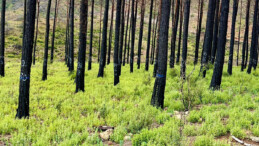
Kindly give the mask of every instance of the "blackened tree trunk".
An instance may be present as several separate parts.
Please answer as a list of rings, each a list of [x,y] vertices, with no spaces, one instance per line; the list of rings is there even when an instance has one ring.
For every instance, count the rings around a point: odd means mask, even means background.
[[[188,38],[188,32],[189,24],[190,8],[190,0],[185,0],[184,9],[184,23],[183,38],[183,45],[182,54],[181,69],[181,76],[184,80],[185,79],[186,73],[185,74],[186,70],[186,66],[187,56]]]
[[[99,36],[99,41],[98,54],[98,63],[100,60],[100,53],[101,45],[101,41],[102,37],[101,39],[102,27],[102,14],[103,0],[100,0],[101,5],[99,6],[101,7],[100,10],[100,23],[99,21],[100,25]]]
[[[43,70],[43,74],[42,78],[43,82],[45,80],[47,80],[47,69],[48,59],[48,55],[49,39],[49,34],[50,24],[49,19],[50,15],[51,1],[52,0],[48,0],[48,4],[46,18],[46,25],[45,40],[45,44],[44,55]]]
[[[178,48],[176,60],[176,63],[179,63],[180,59],[181,44],[182,40],[182,31],[183,27],[182,29],[183,25],[183,16],[184,12],[183,3],[184,0],[181,0],[180,7],[181,7],[180,20],[179,33]]]
[[[156,77],[157,72],[158,68],[158,57],[159,53],[158,55],[159,51],[159,39],[160,35],[159,31],[160,33],[161,18],[161,13],[162,9],[161,11],[162,7],[161,6],[162,0],[160,0],[159,5],[160,5],[158,13],[158,34],[156,40],[157,44],[155,54],[155,60],[154,64],[153,77]]]
[[[85,91],[84,86],[85,67],[85,64],[86,48],[87,30],[88,18],[88,0],[81,0],[80,9],[80,24],[79,41],[79,45],[78,62],[76,78],[76,92],[83,91],[83,92]]]
[[[65,62],[68,68],[69,63],[68,58],[69,50],[68,52],[69,48],[69,21],[70,23],[69,19],[70,13],[70,8],[71,0],[67,0],[67,16],[66,31],[66,36],[65,41],[66,39],[65,44]]]
[[[208,62],[208,61],[210,58],[212,45],[213,31],[214,20],[215,12],[215,5],[216,0],[209,0],[209,5],[208,9],[207,18],[206,28],[204,41],[203,48],[202,60],[201,67],[201,71],[203,71],[203,77],[207,76],[206,75],[206,70]]]
[[[119,82],[119,72],[118,68],[119,58],[119,46],[120,32],[120,28],[121,12],[121,0],[117,0],[116,17],[115,32],[115,36],[114,53],[114,86],[116,86]]]
[[[203,6],[204,0],[199,0],[198,16],[197,25],[196,38],[195,53],[194,65],[195,64],[197,64],[198,60],[199,53],[200,43],[201,28],[202,24],[203,14]]]
[[[113,30],[113,24],[114,12],[114,8],[115,4],[114,0],[112,0],[112,5],[111,20],[110,24],[109,39],[108,54],[107,59],[107,63],[109,66],[110,63],[111,49],[112,45],[111,47],[112,42]]]
[[[161,22],[160,29],[159,34],[160,32],[159,43],[159,50],[158,63],[158,67],[155,84],[154,83],[154,88],[151,101],[151,104],[154,106],[163,108],[164,106],[164,95],[166,83],[167,62],[168,52],[168,36],[169,22],[170,14],[171,0],[162,0],[161,5],[162,10],[161,13]]]
[[[35,24],[36,6],[36,0],[29,0],[28,2],[28,6],[25,12],[25,14],[27,10],[26,25],[26,27],[24,35],[23,47],[22,51],[21,70],[20,78],[19,95],[19,103],[17,111],[16,117],[20,119],[23,118],[28,118],[29,116],[29,97],[30,81],[30,77],[32,58],[33,45],[34,33]]]
[[[150,7],[149,22],[148,30],[147,45],[146,57],[145,70],[148,71],[149,69],[149,54],[150,50],[149,52],[150,48],[151,33],[152,20],[153,6],[154,0],[149,1],[152,3],[150,3]]]
[[[145,13],[145,0],[142,0],[141,11],[141,15],[140,28],[139,35],[138,50],[138,58],[137,62],[138,66],[138,69],[140,69],[141,57],[142,42],[143,36],[144,19]],[[151,29],[150,27],[150,32],[148,33],[151,33]],[[151,34],[149,37],[151,38]],[[149,43],[150,45],[150,41],[149,39]],[[151,16],[152,18],[152,13]],[[151,24],[150,25],[151,27]],[[149,61],[148,62],[149,64]]]
[[[126,60],[126,54],[128,49],[127,48],[128,45],[127,44],[129,43],[128,38],[128,28],[129,24],[128,26],[129,22],[130,8],[130,2],[132,1],[129,1],[128,7],[127,18],[126,33],[125,38],[124,51],[123,66],[125,66]]]
[[[258,41],[258,29],[257,31],[258,27],[258,2],[259,0],[257,0],[255,1],[254,16],[253,25],[252,36],[251,45],[250,52],[250,56],[248,68],[247,73],[250,74],[251,72],[252,67],[254,67],[254,69],[256,69],[257,57],[258,51],[257,53]]]
[[[211,82],[210,87],[212,90],[216,90],[220,89],[221,82],[223,69],[224,64],[225,50],[226,43],[227,27],[228,22],[229,4],[229,0],[222,0],[221,14],[220,19],[219,33],[218,42],[218,47],[217,51],[216,60],[214,68],[214,70]]]
[[[177,32],[179,17],[180,8],[180,4],[182,0],[176,0],[176,3],[175,16],[173,16],[174,18],[174,24],[172,29],[173,33],[172,31],[171,47],[170,63],[170,68],[173,68],[174,67],[175,57],[175,48]]]
[[[129,64],[130,54],[129,52],[130,50],[131,36],[132,23],[132,19],[130,17],[131,21],[130,19],[129,33],[129,37],[127,47],[127,64]]]
[[[247,60],[246,57],[248,53],[247,48],[248,50],[248,44],[249,28],[249,24],[250,8],[250,4],[251,0],[247,0],[246,16],[246,26],[244,36],[244,38],[242,50],[242,56],[241,71],[242,71],[246,68],[246,64]]]
[[[52,36],[51,51],[51,64],[53,62],[54,54],[55,36],[56,24],[57,20],[58,6],[58,0],[55,0],[55,11],[54,18],[53,31]]]
[[[233,59],[234,46],[235,38],[235,32],[236,18],[238,10],[238,1],[240,0],[234,0],[233,5],[232,23],[231,30],[231,34],[230,49],[229,57],[228,66],[228,74],[232,75]]]
[[[241,1],[240,8],[240,14],[239,25],[238,40],[237,56],[236,64],[238,67],[239,63],[239,53],[240,51],[239,52],[240,48],[240,44],[241,34],[241,30],[242,20],[241,22],[242,18],[242,6],[243,8],[242,4],[242,0],[239,1]]]
[[[1,43],[0,44],[0,76],[5,76],[5,64],[4,60],[5,46],[5,14],[6,0],[3,0],[2,3],[1,21],[0,35],[0,39]]]
[[[92,0],[92,4],[91,15],[91,26],[90,30],[91,28],[90,37],[90,47],[89,51],[88,66],[88,70],[91,70],[92,68],[92,54],[93,40],[93,24],[94,22],[93,21],[94,17],[93,19],[94,13],[94,0]]]
[[[124,16],[126,15],[124,15],[125,11],[125,2],[127,1],[123,0],[122,0],[122,4],[121,15],[121,23],[120,30],[121,28],[120,33],[120,37],[119,52],[119,62],[118,67],[119,71],[119,75],[121,75],[121,70],[122,60],[123,48],[124,34],[125,20]]]
[[[131,24],[132,22],[131,27],[132,25],[131,32],[131,46],[130,61],[130,72],[133,73],[133,69],[134,57],[134,52],[135,36],[135,23],[134,10],[135,0],[132,0],[131,19]]]
[[[69,71],[74,71],[74,1],[76,0],[71,0],[71,6],[70,4],[71,9],[70,16],[70,33],[69,48]]]
[[[36,59],[36,55],[37,41],[39,29],[38,30],[39,22],[39,12],[40,4],[40,0],[37,0],[37,13],[36,28],[36,32],[34,41],[34,45],[32,46],[34,46],[33,53],[33,63],[35,66]]]
[[[107,34],[108,20],[109,4],[109,0],[105,0],[105,9],[103,23],[102,39],[101,51],[101,55],[100,59],[99,70],[98,77],[103,77],[104,73],[105,61],[106,58],[105,58],[107,50]]]
[[[218,30],[220,13],[219,14],[220,8],[220,0],[216,1],[216,6],[215,15],[214,24],[213,29],[214,27],[213,38],[212,46],[211,55],[211,61],[210,59],[211,64],[214,64],[216,55],[217,48],[218,36]]]

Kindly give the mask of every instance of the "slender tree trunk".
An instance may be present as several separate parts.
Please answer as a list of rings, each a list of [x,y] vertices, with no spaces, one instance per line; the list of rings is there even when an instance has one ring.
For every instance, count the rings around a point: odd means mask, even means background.
[[[5,63],[4,59],[5,47],[5,14],[6,4],[6,0],[2,0],[2,5],[1,20],[0,36],[0,42],[1,40],[0,47],[0,76],[3,76],[4,78],[5,74]]]
[[[125,11],[125,4],[126,0],[122,0],[122,4],[121,17],[120,36],[119,52],[119,63],[118,65],[119,75],[121,75],[121,69],[122,61],[123,45],[124,34],[125,20],[124,16],[126,15],[124,15]]]
[[[85,91],[84,86],[85,67],[86,47],[87,33],[88,15],[88,0],[81,0],[80,9],[80,24],[79,41],[79,45],[78,62],[76,78],[76,92],[83,91],[83,92]]]
[[[217,48],[218,36],[218,30],[220,13],[219,13],[221,8],[220,7],[220,0],[218,1],[216,1],[216,6],[215,15],[214,24],[213,29],[214,27],[213,38],[212,46],[211,57],[211,64],[214,64],[216,55]]]
[[[251,0],[247,0],[246,16],[246,26],[244,36],[244,38],[242,50],[242,56],[241,71],[243,71],[246,67],[246,63],[247,61],[246,56],[249,56],[247,55],[248,53],[248,44],[249,28],[249,20],[250,8],[250,4]]]
[[[183,45],[182,54],[181,69],[181,76],[184,80],[185,79],[186,73],[185,74],[186,70],[186,64],[187,58],[188,38],[188,32],[189,24],[190,8],[190,2],[191,4],[190,0],[185,0],[184,9],[184,23],[183,38]]]
[[[148,71],[149,69],[149,53],[150,47],[151,33],[152,20],[153,6],[154,0],[149,1],[151,2],[150,5],[150,9],[149,22],[148,31],[147,46],[146,57],[145,70]]]
[[[103,77],[104,73],[105,61],[106,58],[105,58],[107,50],[107,34],[108,20],[109,4],[109,0],[105,0],[105,9],[103,23],[102,39],[101,52],[100,62],[99,66],[100,64],[99,70],[98,77]]]
[[[52,37],[52,41],[51,45],[52,43],[51,48],[51,63],[53,63],[54,53],[55,38],[56,23],[57,21],[58,5],[58,0],[55,0],[55,10],[54,19],[53,30]]]
[[[68,56],[69,52],[68,54],[69,50],[68,52],[69,46],[69,23],[70,9],[70,4],[71,0],[68,0],[67,3],[67,19],[66,30],[66,34],[65,49],[65,64],[66,62],[68,68],[69,65]]]
[[[256,0],[255,3],[254,14],[253,27],[252,34],[252,38],[250,52],[250,57],[247,73],[250,74],[253,66],[254,68],[255,69],[256,69],[256,65],[257,59],[256,61],[257,56],[258,52],[257,54],[258,40],[258,29],[257,31],[258,27],[258,2],[259,0]]]
[[[212,44],[213,34],[213,27],[214,23],[215,9],[216,0],[209,0],[209,6],[207,15],[207,19],[205,35],[203,47],[202,61],[201,66],[201,71],[203,71],[203,77],[206,77],[206,72],[208,61],[209,60],[210,60]]]
[[[156,23],[157,21],[155,13],[153,13],[153,18],[154,18],[152,31],[152,35],[151,50],[151,57],[150,64],[153,65],[154,61],[154,53],[155,49],[154,44],[155,40],[154,42],[155,36],[156,31],[155,33],[156,29]],[[156,6],[155,4],[154,12],[156,12]],[[156,0],[155,3],[156,5]]]
[[[155,33],[153,37],[153,41],[152,44],[153,50],[151,62],[152,66],[154,64],[155,54],[156,48],[155,50],[156,46],[156,42],[157,34],[158,20],[158,15],[157,17],[155,27],[154,33]]]
[[[194,64],[197,64],[198,62],[199,51],[200,45],[200,39],[201,31],[202,27],[201,29],[202,24],[203,14],[203,10],[204,0],[199,0],[199,11],[197,25],[196,40],[195,53],[195,57]]]
[[[210,86],[211,89],[216,90],[220,89],[221,82],[223,69],[224,64],[225,50],[226,42],[227,28],[228,22],[229,4],[229,0],[222,0],[221,14],[220,19],[219,33],[218,42],[218,46],[216,60],[214,68],[214,70]]]
[[[29,0],[28,3],[28,7],[25,11],[26,14],[26,10],[27,11],[26,24],[26,28],[23,35],[24,35],[23,47],[22,51],[21,70],[20,78],[19,95],[19,103],[17,111],[16,117],[20,119],[23,118],[28,118],[29,116],[29,103],[30,83],[30,77],[32,58],[33,47],[34,31],[35,25],[36,5],[36,0]]]
[[[184,12],[183,3],[184,0],[181,0],[180,6],[181,8],[180,20],[179,35],[178,49],[177,54],[176,63],[179,63],[180,59],[181,44],[182,40],[182,31],[183,27],[182,29],[183,25],[183,16]]]
[[[88,66],[88,70],[91,70],[92,68],[92,51],[93,47],[92,49],[93,45],[93,24],[94,26],[93,22],[94,23],[93,21],[94,17],[93,19],[94,13],[94,0],[92,0],[92,4],[91,15],[91,25],[90,40],[90,46],[89,55]]]
[[[100,23],[99,21],[100,25],[99,36],[99,41],[98,54],[98,63],[100,60],[100,54],[101,44],[101,40],[102,26],[102,10],[103,4],[103,0],[100,0],[100,4],[101,2],[100,7],[101,7],[100,12]]]
[[[141,15],[140,28],[139,35],[138,50],[138,58],[137,62],[138,66],[138,69],[140,69],[141,57],[142,42],[143,36],[144,19],[145,15],[145,0],[142,0],[141,11]],[[151,28],[150,29],[150,34],[151,32]],[[151,24],[149,25],[151,26]],[[152,20],[151,21],[152,23]]]
[[[33,63],[35,66],[36,59],[36,55],[37,41],[39,29],[38,30],[39,22],[39,12],[40,4],[40,0],[37,0],[37,13],[36,28],[36,32],[34,42],[33,57]]]
[[[132,24],[132,20],[130,15],[130,21],[129,32],[129,36],[127,50],[127,64],[129,64],[130,54],[129,52],[130,50],[131,36]],[[132,0],[130,0],[130,1],[131,1]]]
[[[242,0],[239,1],[241,1],[240,8],[240,14],[239,27],[238,40],[238,44],[237,55],[237,59],[236,63],[238,67],[239,63],[239,54],[240,50],[239,52],[240,48],[240,42],[241,34],[241,30],[242,20],[241,22],[242,18],[242,9],[243,5],[242,4]]]
[[[131,46],[130,61],[130,72],[133,73],[134,56],[135,38],[135,18],[134,14],[135,14],[134,12],[135,0],[132,0],[132,6],[131,19],[132,27],[131,32],[132,30],[131,35]],[[137,5],[136,6],[137,8]]]
[[[176,44],[175,46],[176,42],[177,32],[179,17],[180,9],[180,4],[182,0],[176,0],[176,6],[174,20],[175,20],[174,23],[172,30],[173,31],[172,33],[171,48],[170,63],[170,68],[174,68],[175,58],[175,50]]]
[[[71,6],[70,21],[70,40],[69,45],[70,43],[69,48],[69,71],[74,71],[74,1],[76,0],[71,0]]]
[[[119,72],[118,68],[119,58],[119,46],[120,32],[120,28],[121,12],[121,0],[117,0],[116,17],[115,34],[114,52],[114,86],[116,86],[119,82]]]
[[[235,32],[236,18],[238,10],[238,1],[240,0],[234,0],[233,5],[232,23],[231,30],[231,34],[230,49],[229,57],[228,68],[228,74],[232,75],[233,59],[234,46],[235,38]]]
[[[130,2],[132,1],[129,0],[128,8],[127,17],[126,33],[125,37],[125,41],[124,50],[125,48],[124,53],[123,66],[125,66],[126,60],[126,54],[128,49],[127,48],[127,44],[129,43],[128,38],[128,26],[129,22],[130,8]]]
[[[164,95],[166,83],[167,62],[168,56],[168,36],[169,22],[170,14],[171,0],[162,0],[161,3],[161,9],[162,7],[161,14],[161,22],[159,34],[159,42],[158,69],[157,71],[155,85],[154,83],[154,88],[151,100],[151,105],[163,108],[164,106]]]
[[[159,43],[160,37],[161,19],[162,4],[162,0],[160,0],[159,4],[160,8],[159,6],[158,19],[158,29],[157,33],[158,33],[156,40],[157,44],[155,54],[155,60],[154,64],[153,77],[156,77],[157,72],[158,68],[158,61],[159,49],[159,45],[160,41]]]
[[[42,78],[43,82],[45,80],[47,80],[47,69],[48,59],[48,55],[49,39],[49,34],[50,24],[49,19],[50,15],[51,1],[52,0],[48,0],[48,4],[46,18],[46,25],[45,40],[45,44],[44,55],[43,70],[43,74]]]
[[[112,45],[111,47],[112,42],[113,30],[113,26],[114,12],[114,8],[115,4],[114,0],[112,0],[112,6],[111,19],[110,26],[109,39],[108,54],[107,63],[109,66],[110,63],[111,49]]]

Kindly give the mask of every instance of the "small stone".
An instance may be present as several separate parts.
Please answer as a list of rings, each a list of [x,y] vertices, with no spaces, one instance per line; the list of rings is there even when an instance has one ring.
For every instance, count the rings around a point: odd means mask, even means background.
[[[259,143],[259,137],[256,137],[252,136],[250,137],[252,141]]]
[[[131,136],[125,136],[124,139],[124,141],[130,141],[131,140]]]
[[[107,131],[100,133],[100,137],[104,140],[109,140],[110,137],[113,133],[113,129],[108,129]]]

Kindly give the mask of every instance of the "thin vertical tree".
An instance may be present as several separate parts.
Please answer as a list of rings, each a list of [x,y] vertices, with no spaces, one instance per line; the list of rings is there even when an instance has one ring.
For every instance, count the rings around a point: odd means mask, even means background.
[[[204,0],[199,0],[198,11],[197,27],[196,34],[196,38],[195,51],[195,55],[194,64],[197,64],[198,62],[199,53],[200,45],[200,40],[201,30],[203,15],[203,10]]]
[[[93,19],[94,15],[94,0],[92,0],[92,4],[91,7],[92,5],[91,14],[91,25],[90,32],[91,30],[90,35],[90,46],[89,51],[88,66],[88,70],[91,70],[92,68],[92,51],[93,47],[92,49],[93,45],[93,27],[94,19],[93,21],[94,17]]]
[[[179,34],[178,45],[178,49],[176,57],[176,63],[179,63],[180,61],[180,55],[181,49],[182,37],[183,23],[184,8],[183,1],[185,0],[181,0],[180,5],[181,9],[180,7],[181,11],[180,9],[181,13],[180,14],[180,19]]]
[[[216,0],[216,5],[215,16],[214,20],[213,33],[212,49],[211,52],[211,58],[210,60],[211,64],[214,64],[216,55],[217,48],[218,36],[218,30],[220,13],[219,14],[220,10],[220,0],[218,0],[217,2]]]
[[[257,50],[258,44],[258,29],[257,31],[258,27],[258,4],[259,0],[257,0],[255,1],[254,14],[253,23],[252,38],[251,42],[250,55],[248,68],[247,73],[250,74],[253,66],[254,68],[255,69],[256,69],[256,65],[257,59],[256,59],[258,54]]]
[[[127,46],[128,42],[129,44],[128,37],[128,32],[129,22],[130,8],[130,2],[131,2],[130,0],[127,8],[128,12],[127,10],[127,20],[126,24],[127,22],[126,29],[125,41],[124,48],[124,55],[123,62],[123,66],[125,66],[126,60]]]
[[[206,28],[204,41],[203,48],[203,52],[201,62],[201,70],[203,73],[203,77],[207,76],[206,75],[206,71],[209,58],[210,60],[212,44],[213,34],[214,17],[215,15],[215,4],[216,0],[209,0],[209,4],[208,8],[207,17]]]
[[[111,56],[110,58],[111,54],[111,50],[112,44],[111,46],[112,42],[113,30],[113,26],[114,12],[115,3],[114,0],[112,0],[112,4],[111,17],[110,24],[109,39],[108,52],[107,61],[107,65],[111,64],[110,63],[111,58],[110,60]]]
[[[45,40],[45,45],[44,54],[43,69],[43,73],[42,78],[43,82],[45,80],[47,80],[47,72],[48,56],[49,40],[49,36],[50,24],[49,19],[50,21],[50,14],[51,4],[51,0],[48,0],[48,4],[46,16],[46,25]]]
[[[220,88],[222,77],[223,68],[224,64],[225,53],[226,39],[227,31],[229,7],[229,0],[222,0],[221,13],[220,20],[219,33],[218,42],[218,46],[216,58],[216,62],[215,63],[213,75],[211,81],[210,88],[213,90],[219,90]]]
[[[184,27],[183,34],[183,46],[182,53],[181,70],[181,76],[184,80],[185,79],[186,73],[185,74],[186,70],[186,66],[187,56],[188,40],[188,32],[189,24],[190,8],[190,2],[191,4],[190,0],[185,0],[184,9],[184,25],[183,29]]]
[[[51,31],[53,31],[52,35],[51,48],[51,64],[53,62],[54,54],[55,37],[56,27],[57,19],[58,11],[58,7],[59,1],[57,0],[55,0],[55,6],[54,19],[53,30]]]
[[[74,4],[75,6],[74,1],[76,0],[71,0],[70,9],[71,9],[70,16],[70,32],[69,47],[69,71],[74,71]]]
[[[151,63],[153,66],[155,58],[156,46],[157,31],[158,23],[158,14],[157,16],[154,28],[154,33],[152,43],[152,49],[153,51],[152,52]]]
[[[124,16],[125,10],[125,4],[126,0],[122,0],[121,16],[121,20],[120,33],[119,52],[119,63],[118,65],[119,75],[121,75],[122,57],[123,52],[123,48],[124,36],[125,20]]]
[[[101,45],[101,41],[102,37],[101,39],[102,27],[102,12],[103,4],[103,0],[100,0],[100,16],[99,14],[100,18],[100,22],[99,20],[100,27],[99,32],[99,41],[98,54],[98,63],[100,60],[100,55]]]
[[[33,46],[34,32],[35,25],[36,5],[36,0],[29,0],[27,9],[25,9],[24,13],[28,12],[27,13],[26,21],[26,26],[24,35],[23,39],[24,38],[22,51],[21,68],[20,80],[19,93],[19,103],[17,111],[16,117],[20,119],[23,118],[28,118],[29,116],[29,103],[30,83],[30,78],[32,59]]]
[[[168,56],[168,36],[169,22],[170,14],[171,0],[161,0],[161,21],[159,34],[159,43],[158,68],[155,81],[154,88],[151,100],[151,105],[156,106],[154,107],[159,107],[163,108],[164,106],[164,95],[166,83],[167,62]]]
[[[33,52],[33,63],[35,66],[36,59],[36,55],[37,41],[39,30],[39,26],[38,28],[39,24],[39,14],[40,10],[39,12],[40,4],[40,0],[37,0],[37,13],[36,28],[35,32],[36,31],[34,42],[34,46],[33,44],[34,47]]]
[[[85,71],[85,65],[86,47],[87,33],[88,15],[88,0],[81,0],[80,9],[80,24],[79,41],[79,45],[78,62],[76,78],[76,92],[83,91],[83,92],[85,91],[84,87],[85,87],[84,83]]]
[[[6,0],[2,0],[2,4],[1,19],[0,37],[0,42],[1,40],[0,47],[0,76],[3,76],[4,78],[5,74],[5,62],[4,58],[5,48],[5,14],[6,4]]]
[[[151,36],[151,32],[152,20],[153,6],[154,0],[152,0],[150,1],[150,5],[149,20],[148,30],[147,45],[146,57],[145,70],[148,71],[149,69],[149,54],[150,46]]]
[[[121,12],[121,0],[117,0],[116,13],[116,18],[115,31],[115,35],[114,52],[114,86],[116,86],[119,82],[119,72],[118,68],[119,58],[119,46],[120,32],[120,28]]]
[[[141,57],[142,42],[143,36],[144,19],[145,15],[145,0],[142,0],[141,9],[141,15],[140,28],[139,35],[138,50],[138,58],[137,62],[138,66],[138,69],[140,69]],[[150,34],[151,32],[151,28],[150,29]],[[149,25],[151,26],[151,24]],[[151,36],[150,37],[151,39]]]
[[[155,14],[156,10],[156,5],[155,5],[154,9],[153,18],[154,18],[153,22],[152,35],[151,50],[151,55],[150,64],[153,65],[154,59],[154,53],[155,49],[154,44],[155,40],[154,42],[156,30],[156,23],[157,21],[156,16],[156,12]],[[156,0],[155,3],[156,4]]]
[[[242,56],[241,71],[243,71],[246,67],[246,63],[247,61],[246,56],[249,56],[247,55],[248,53],[248,44],[249,28],[249,21],[250,17],[249,19],[250,13],[250,6],[251,0],[247,0],[246,15],[246,19],[245,26],[246,24],[245,30],[243,43],[242,50]]]
[[[232,19],[231,34],[230,49],[229,57],[228,66],[228,74],[231,75],[232,75],[233,59],[234,54],[232,53],[234,53],[234,49],[235,35],[235,30],[236,20],[238,9],[238,4],[239,0],[234,0],[233,3],[233,10]]]
[[[69,54],[68,56],[69,52],[69,26],[70,20],[69,22],[70,11],[71,9],[70,8],[71,0],[67,0],[67,15],[66,30],[66,34],[65,41],[66,39],[65,44],[65,62],[68,68],[69,63],[68,58]]]
[[[98,77],[103,77],[104,73],[105,62],[106,58],[104,57],[106,57],[107,47],[107,34],[108,20],[109,4],[109,0],[105,0],[105,9],[104,14],[103,25],[102,38],[101,53],[99,66],[99,70]]]
[[[135,36],[135,19],[134,12],[135,0],[132,0],[131,16],[131,24],[132,22],[131,27],[131,46],[130,61],[130,72],[133,73],[133,69],[134,57],[134,52]]]
[[[236,64],[238,67],[239,63],[239,51],[240,53],[239,49],[240,51],[240,46],[241,32],[242,18],[242,6],[243,8],[242,4],[242,0],[239,1],[241,1],[240,6],[240,12],[239,25],[238,40],[238,46],[237,51]]]

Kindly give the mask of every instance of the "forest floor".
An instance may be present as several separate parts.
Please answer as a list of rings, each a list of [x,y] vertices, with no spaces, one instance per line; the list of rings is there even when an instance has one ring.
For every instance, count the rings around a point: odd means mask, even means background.
[[[152,76],[153,66],[148,73],[144,71],[144,63],[139,71],[135,67],[134,74],[130,74],[128,65],[122,68],[122,74],[119,85],[113,87],[113,65],[108,65],[105,69],[105,74],[104,78],[97,78],[98,68],[98,64],[93,64],[93,70],[86,71],[85,80],[85,92],[75,93],[75,72],[69,73],[66,66],[63,62],[55,62],[48,67],[48,81],[41,81],[42,71],[42,64],[38,63],[32,68],[30,95],[30,118],[21,120],[15,119],[16,110],[18,105],[20,63],[14,63],[15,61],[9,60],[6,65],[6,77],[0,79],[0,145],[8,144],[15,145],[92,145],[181,145],[209,146],[210,145],[239,145],[232,137],[232,135],[249,143],[255,145],[259,145],[251,140],[255,137],[259,137],[259,71],[254,71],[250,76],[245,72],[240,72],[240,67],[234,67],[232,76],[227,75],[225,67],[222,82],[222,87],[220,91],[214,91],[209,90],[209,85],[213,70],[209,70],[206,78],[199,77],[199,66],[195,67],[191,65],[187,66],[187,74],[190,74],[189,78],[184,82],[180,79],[179,72],[179,65],[174,69],[168,69],[167,82],[165,94],[165,109],[158,109],[150,105],[150,101],[153,89],[154,79]]]

